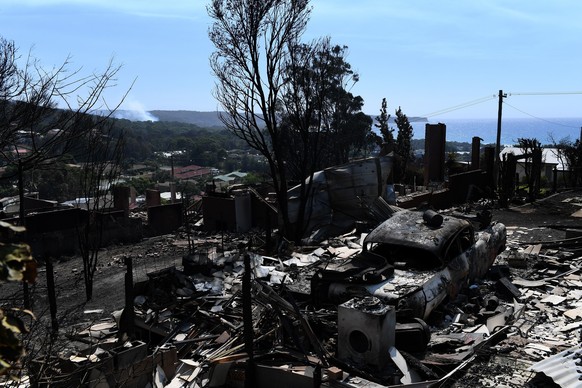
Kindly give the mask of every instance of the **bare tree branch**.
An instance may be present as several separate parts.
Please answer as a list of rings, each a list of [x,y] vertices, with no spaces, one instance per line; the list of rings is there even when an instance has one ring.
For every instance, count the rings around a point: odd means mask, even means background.
[[[290,48],[296,45],[306,26],[310,13],[307,0],[268,0],[264,1],[244,0],[229,1],[223,0],[215,0],[206,8],[214,22],[209,31],[209,38],[214,43],[216,50],[210,59],[210,65],[216,77],[215,96],[226,112],[221,118],[226,127],[234,134],[245,141],[264,156],[268,162],[278,203],[283,228],[286,232],[291,229],[287,209],[287,183],[285,161],[282,157],[282,148],[287,146],[282,142],[279,111],[280,94],[287,81],[285,64],[289,55]]]

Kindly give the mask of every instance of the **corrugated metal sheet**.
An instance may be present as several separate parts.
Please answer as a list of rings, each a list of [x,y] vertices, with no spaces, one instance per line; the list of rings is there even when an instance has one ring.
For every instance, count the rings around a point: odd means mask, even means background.
[[[552,379],[555,383],[564,388],[582,387],[582,349],[581,345],[578,345],[539,362],[533,365],[530,369],[536,372],[544,374]]]
[[[386,156],[358,160],[339,166],[331,167],[315,173],[313,177],[313,190],[307,203],[306,217],[309,221],[307,231],[326,225],[335,225],[340,227],[352,225],[355,220],[366,219],[370,207],[379,196],[388,201],[388,195],[386,189],[392,169],[392,157]],[[288,209],[291,222],[297,222],[299,213],[299,196],[300,186],[298,185],[288,190]]]

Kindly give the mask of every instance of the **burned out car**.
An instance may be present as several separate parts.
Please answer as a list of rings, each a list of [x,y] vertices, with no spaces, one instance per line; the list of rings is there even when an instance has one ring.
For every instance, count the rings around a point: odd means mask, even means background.
[[[403,210],[397,212],[369,233],[364,239],[362,252],[353,258],[339,264],[329,266],[315,274],[312,279],[312,295],[319,301],[328,300],[336,303],[348,300],[355,296],[375,296],[388,303],[396,306],[398,317],[422,318],[426,319],[434,309],[448,297],[455,297],[462,287],[475,280],[484,276],[493,263],[498,254],[505,249],[506,229],[502,223],[494,223],[477,232],[469,221],[455,217],[444,217],[433,211],[426,212]]]

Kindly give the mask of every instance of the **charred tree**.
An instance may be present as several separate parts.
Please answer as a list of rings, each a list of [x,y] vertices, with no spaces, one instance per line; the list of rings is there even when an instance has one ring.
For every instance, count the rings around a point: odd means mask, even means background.
[[[266,158],[278,206],[280,228],[287,238],[297,241],[302,237],[306,203],[309,193],[309,179],[317,169],[347,161],[354,149],[363,148],[371,123],[361,111],[363,99],[350,93],[345,89],[358,78],[345,60],[346,46],[331,45],[328,37],[309,44],[300,43],[300,39],[306,27],[311,11],[308,0],[290,0],[259,2],[248,0],[213,0],[207,10],[214,21],[208,34],[216,49],[209,60],[216,79],[215,96],[226,112],[221,118],[227,129]],[[301,185],[299,210],[291,218],[287,202],[289,179],[295,179]]]
[[[123,134],[115,130],[112,123],[106,127],[96,128],[88,127],[85,132],[86,136],[79,145],[86,152],[82,162],[82,171],[80,175],[80,184],[81,190],[79,207],[87,211],[85,221],[78,231],[79,247],[83,263],[83,271],[86,296],[87,301],[93,298],[93,280],[97,267],[100,248],[102,244],[103,232],[107,218],[105,213],[112,207],[113,201],[110,191],[119,175],[123,156]]]
[[[540,191],[541,175],[542,153],[542,146],[538,139],[518,138],[518,145],[523,151],[525,159],[524,162],[524,171],[528,192],[528,201],[534,201],[538,196]]]
[[[215,0],[208,6],[208,13],[214,22],[209,31],[209,36],[216,49],[209,60],[216,79],[215,97],[226,112],[221,118],[226,128],[264,156],[267,161],[279,209],[281,228],[288,234],[291,230],[287,202],[287,173],[282,150],[288,145],[283,142],[283,131],[278,113],[282,90],[288,81],[285,64],[289,60],[291,47],[296,47],[309,19],[310,11],[307,0],[296,1],[292,0],[258,2],[249,0],[237,0],[233,1]]]
[[[71,63],[68,57],[60,66],[49,70],[43,68],[38,60],[29,55],[23,66],[19,66],[21,58],[14,43],[0,37],[0,155],[8,167],[7,172],[0,178],[7,179],[16,177],[18,165],[24,172],[33,169],[47,169],[71,152],[84,135],[87,128],[84,124],[89,116],[93,117],[93,127],[108,120],[108,115],[94,117],[92,113],[103,108],[101,97],[106,88],[111,87],[120,68],[110,61],[104,71],[87,76],[80,75],[80,70],[71,70]],[[121,102],[111,110],[107,109],[111,115]]]

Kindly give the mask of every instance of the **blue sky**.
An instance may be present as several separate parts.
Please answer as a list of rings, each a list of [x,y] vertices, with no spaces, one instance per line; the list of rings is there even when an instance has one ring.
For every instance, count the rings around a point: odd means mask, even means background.
[[[408,116],[427,116],[434,122],[449,118],[497,118],[497,93],[501,89],[508,93],[503,110],[504,117],[582,117],[582,93],[582,53],[582,3],[578,0],[358,0],[312,0],[313,12],[303,40],[308,41],[326,35],[335,43],[348,46],[348,60],[361,78],[351,91],[364,97],[366,113],[377,114],[383,97],[387,98],[390,113],[400,105]],[[105,69],[111,58],[122,67],[116,87],[108,90],[105,97],[109,105],[115,105],[134,80],[134,85],[124,103],[126,109],[153,109],[210,111],[221,109],[212,96],[214,82],[207,59],[214,48],[206,35],[211,22],[205,10],[206,0],[1,0],[0,35],[15,42],[24,57],[30,51],[48,68],[59,65],[70,55],[73,68],[82,67],[82,74]]]

